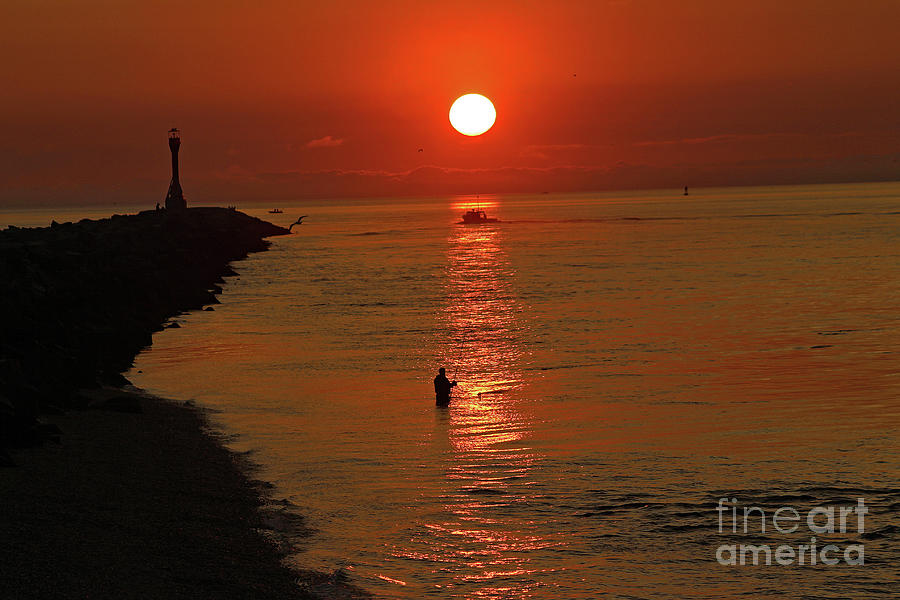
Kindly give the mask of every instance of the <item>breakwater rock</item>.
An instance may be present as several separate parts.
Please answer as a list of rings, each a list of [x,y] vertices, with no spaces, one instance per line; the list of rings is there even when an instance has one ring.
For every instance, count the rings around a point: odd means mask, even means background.
[[[86,400],[77,390],[93,386],[126,383],[121,373],[129,368],[136,354],[151,343],[153,332],[163,328],[167,320],[179,313],[215,303],[224,276],[234,275],[229,263],[268,247],[265,237],[287,234],[288,230],[234,210],[219,208],[193,208],[182,211],[146,211],[138,214],[25,229],[11,227],[0,232],[0,446],[33,444],[52,433],[37,418],[42,413],[85,408]]]

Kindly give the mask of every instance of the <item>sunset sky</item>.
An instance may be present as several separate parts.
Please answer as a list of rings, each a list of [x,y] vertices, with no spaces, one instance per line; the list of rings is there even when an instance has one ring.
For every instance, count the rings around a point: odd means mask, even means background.
[[[895,0],[615,0],[486,2],[230,0],[179,2],[35,0],[4,3],[0,11],[0,120],[0,207],[38,203],[154,203],[164,198],[169,176],[167,129],[182,128],[182,183],[189,203],[207,204],[329,197],[555,191],[900,179],[900,3]],[[497,106],[497,124],[483,136],[468,139],[452,129],[446,115],[453,100],[468,91],[483,93]]]

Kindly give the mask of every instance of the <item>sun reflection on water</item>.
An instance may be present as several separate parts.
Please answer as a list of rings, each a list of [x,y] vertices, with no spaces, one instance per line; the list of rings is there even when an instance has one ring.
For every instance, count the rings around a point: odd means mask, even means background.
[[[430,552],[412,551],[406,557],[435,561],[434,572],[452,573],[453,585],[466,598],[525,598],[537,584],[537,571],[530,566],[529,553],[562,544],[539,533],[534,523],[516,518],[516,507],[536,498],[531,471],[540,458],[528,444],[531,420],[524,408],[527,402],[527,382],[524,373],[528,355],[523,349],[522,306],[517,302],[514,287],[515,274],[502,248],[502,228],[497,225],[453,227],[448,240],[443,352],[450,376],[459,380],[450,408],[437,411],[438,426],[445,428],[447,445],[443,510],[424,526],[422,542]],[[471,200],[453,208],[469,208]]]

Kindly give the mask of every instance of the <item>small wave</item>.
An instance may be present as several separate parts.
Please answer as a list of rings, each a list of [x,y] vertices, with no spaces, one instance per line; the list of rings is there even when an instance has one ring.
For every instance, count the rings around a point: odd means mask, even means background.
[[[526,368],[526,370],[536,370],[543,371],[563,369],[570,369],[586,367],[599,366],[604,364],[604,362],[595,362],[591,363],[588,363],[565,365],[539,366]]]
[[[783,494],[781,495],[770,495],[763,498],[766,502],[775,503],[811,502],[816,500],[816,497],[808,494]]]
[[[659,530],[673,532],[684,532],[694,530],[699,530],[708,531],[709,527],[709,523],[703,522],[704,523],[682,524],[660,524],[655,527]]]
[[[733,218],[769,218],[792,217],[815,216],[814,214],[810,213],[761,213],[757,214],[751,213],[749,214],[745,214],[733,215]]]
[[[609,505],[600,505],[593,507],[593,511],[591,514],[601,515],[634,510],[659,508],[663,506],[662,504],[650,502],[624,502],[624,503]]]
[[[484,487],[466,487],[460,489],[460,492],[475,495],[505,495],[508,493],[499,489]]]
[[[884,539],[900,532],[900,527],[893,525],[887,525],[876,530],[860,534],[859,538],[870,540]]]
[[[359,307],[376,307],[397,306],[399,303],[382,302],[378,302],[364,303],[349,303],[344,306]]]
[[[480,396],[492,394],[499,394],[511,391],[511,388],[506,388],[502,389],[493,390],[478,392],[477,396]]]

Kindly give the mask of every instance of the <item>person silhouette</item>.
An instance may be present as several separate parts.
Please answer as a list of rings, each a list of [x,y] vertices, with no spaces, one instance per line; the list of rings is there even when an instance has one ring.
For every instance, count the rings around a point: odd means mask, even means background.
[[[456,381],[451,381],[446,377],[445,368],[441,367],[438,374],[434,380],[434,384],[436,399],[436,405],[441,406],[447,406],[450,402],[451,389],[457,385]]]

